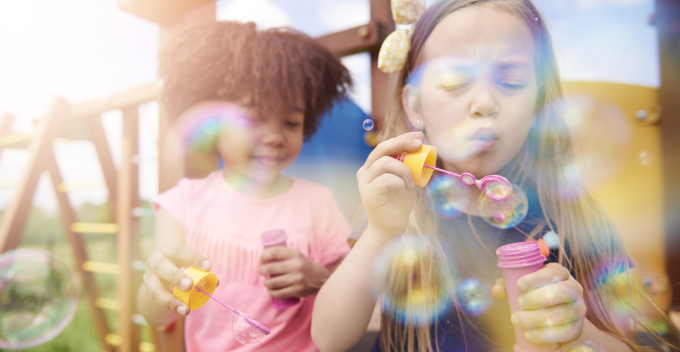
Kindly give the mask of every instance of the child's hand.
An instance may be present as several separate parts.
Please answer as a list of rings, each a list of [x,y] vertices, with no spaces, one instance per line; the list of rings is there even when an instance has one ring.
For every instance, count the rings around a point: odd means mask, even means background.
[[[190,312],[189,307],[184,304],[171,293],[170,285],[177,287],[184,291],[189,291],[193,286],[193,280],[179,268],[191,266],[204,270],[210,270],[212,264],[205,257],[191,248],[181,243],[175,242],[167,242],[159,245],[155,251],[151,254],[147,260],[147,269],[143,276],[144,285],[150,297],[161,306],[182,316],[187,316]]]
[[[366,162],[356,173],[363,205],[369,221],[369,226],[391,237],[402,233],[405,229],[414,203],[416,192],[416,187],[411,171],[405,164],[389,156],[400,155],[403,151],[410,152],[415,152],[421,149],[423,145],[421,132],[411,132],[385,141],[379,144],[369,156]]]
[[[329,270],[322,265],[311,261],[299,251],[285,247],[275,247],[264,250],[260,260],[261,264],[260,271],[261,274],[268,277],[263,284],[268,288],[270,295],[274,298],[285,298],[306,296],[317,292],[330,275]]]
[[[586,308],[583,297],[583,287],[570,274],[566,268],[558,264],[550,263],[543,268],[531,274],[526,275],[519,279],[517,283],[518,287],[522,293],[519,297],[519,303],[523,310],[513,313],[511,319],[515,326],[526,329],[525,336],[527,340],[533,343],[568,343],[578,339],[582,333],[586,312]],[[499,278],[492,290],[495,297],[501,299],[507,299],[504,281]]]

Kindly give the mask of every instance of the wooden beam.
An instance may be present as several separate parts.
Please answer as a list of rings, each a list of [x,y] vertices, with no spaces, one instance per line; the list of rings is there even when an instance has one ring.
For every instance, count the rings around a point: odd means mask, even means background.
[[[0,227],[0,253],[17,248],[28,216],[31,209],[33,195],[40,176],[52,152],[52,143],[58,134],[63,123],[70,113],[70,106],[64,99],[56,98],[51,102],[50,112],[42,122],[35,138],[31,140],[29,151],[29,159],[13,199],[4,213]]]
[[[137,313],[136,306],[136,294],[141,282],[141,277],[140,273],[132,269],[132,262],[140,259],[139,250],[139,238],[138,219],[132,216],[132,208],[139,206],[138,189],[138,165],[132,162],[133,157],[138,154],[138,106],[123,109],[123,130],[121,167],[118,175],[117,219],[119,226],[117,241],[117,261],[120,266],[117,283],[117,293],[118,301],[122,303],[118,315],[118,333],[121,338],[121,344],[117,351],[122,352],[137,352],[141,341],[140,330],[133,322],[132,316]]]
[[[661,84],[659,90],[659,100],[662,111],[660,123],[663,173],[664,181],[664,200],[666,251],[666,267],[673,293],[671,305],[675,308],[680,308],[680,255],[680,209],[680,170],[680,2],[673,0],[656,0],[656,11],[655,18],[658,31],[660,56]]]
[[[375,49],[384,39],[384,34],[386,31],[384,25],[376,21],[372,21],[367,24],[316,38],[324,46],[333,53],[339,56],[346,56]]]
[[[116,109],[121,109],[131,107],[135,107],[143,103],[157,99],[160,87],[160,83],[154,82],[148,84],[102,98],[73,106],[69,120],[77,120],[89,118],[99,115],[104,112]]]
[[[94,144],[108,191],[112,214],[115,220],[117,217],[117,200],[118,192],[116,168],[115,167],[105,133],[99,115],[96,115],[89,120],[89,124],[90,132],[93,137],[92,141]]]
[[[216,0],[117,0],[117,5],[118,9],[147,20],[153,22],[160,24],[166,24],[175,21],[188,11],[207,3],[214,2]]]
[[[103,347],[107,349],[106,336],[110,331],[104,311],[95,303],[100,294],[97,284],[93,275],[84,269],[83,264],[89,261],[88,256],[84,242],[80,234],[71,231],[71,226],[76,220],[76,216],[66,194],[57,191],[55,194],[57,199],[65,235],[71,246],[76,264],[75,266],[82,282],[86,301],[92,320],[97,338]],[[56,190],[63,182],[57,163],[51,151],[46,159],[46,167],[50,177],[53,187]]]

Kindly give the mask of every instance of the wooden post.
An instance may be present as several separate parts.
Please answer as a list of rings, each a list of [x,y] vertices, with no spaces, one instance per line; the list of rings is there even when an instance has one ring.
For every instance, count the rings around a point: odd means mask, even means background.
[[[138,105],[123,109],[123,130],[121,167],[118,176],[118,201],[117,218],[119,229],[117,240],[117,255],[120,268],[117,284],[117,296],[122,308],[118,312],[118,319],[119,333],[122,343],[119,348],[118,352],[131,352],[139,350],[140,341],[140,329],[132,322],[132,317],[136,312],[136,293],[141,283],[140,275],[132,269],[132,262],[140,258],[138,246],[139,242],[138,219],[132,215],[132,208],[137,207],[139,202],[138,193],[138,165],[132,161],[138,152]]]
[[[680,308],[680,238],[680,94],[680,2],[673,0],[656,0],[656,11],[655,18],[659,37],[661,84],[659,91],[659,99],[662,111],[660,123],[663,173],[664,181],[664,199],[666,251],[666,269],[673,292],[671,305],[676,309]]]
[[[378,57],[380,46],[386,37],[395,30],[395,25],[391,11],[390,0],[370,0],[371,21],[378,23],[379,38],[376,46],[370,50],[371,60],[371,84],[372,110],[371,114],[373,118],[379,126],[384,119],[388,79],[388,75],[378,69]]]
[[[97,116],[91,117],[88,122],[94,145],[99,159],[103,174],[108,190],[110,207],[112,212],[113,218],[117,220],[117,202],[116,200],[118,195],[116,170],[107,141],[106,135],[102,125],[101,118],[98,114]]]
[[[105,349],[109,348],[106,343],[106,336],[110,331],[104,311],[96,305],[96,301],[100,294],[98,287],[93,274],[83,269],[83,263],[89,260],[86,249],[81,235],[71,231],[71,224],[76,223],[76,216],[73,210],[66,194],[59,191],[59,187],[63,182],[57,163],[51,151],[46,158],[46,168],[49,173],[50,177],[59,206],[60,214],[66,237],[72,247],[77,271],[83,284],[83,289],[88,307],[92,318],[97,338]]]
[[[29,147],[29,159],[23,175],[19,181],[19,185],[12,201],[8,206],[3,216],[0,226],[0,253],[17,248],[28,216],[31,209],[33,195],[40,176],[46,164],[47,158],[51,157],[52,145],[70,111],[70,105],[64,100],[56,97],[52,102],[48,115],[41,122],[38,133],[31,141]]]

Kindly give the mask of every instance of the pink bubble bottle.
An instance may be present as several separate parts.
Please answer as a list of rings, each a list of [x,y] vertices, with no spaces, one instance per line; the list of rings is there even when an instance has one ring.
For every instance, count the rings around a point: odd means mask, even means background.
[[[286,232],[282,229],[277,229],[275,230],[268,231],[261,234],[262,242],[264,249],[278,246],[287,247],[286,243],[287,237]],[[283,309],[288,308],[295,305],[300,301],[298,297],[293,297],[289,298],[285,298],[281,299],[273,298],[271,299],[273,307],[279,309]]]

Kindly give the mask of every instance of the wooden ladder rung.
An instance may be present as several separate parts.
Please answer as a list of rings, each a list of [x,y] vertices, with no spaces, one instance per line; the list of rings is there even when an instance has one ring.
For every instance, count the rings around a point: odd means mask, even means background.
[[[99,307],[105,309],[117,311],[121,309],[121,305],[118,301],[101,297],[96,299],[95,304]]]
[[[107,334],[105,339],[107,344],[114,346],[118,346],[122,345],[122,338],[118,335],[116,334],[111,333]],[[140,352],[154,352],[156,351],[155,347],[156,346],[151,343],[147,342],[141,342],[139,348]]]
[[[28,141],[35,136],[28,134],[8,134],[0,136],[0,146],[5,147],[26,148],[27,146],[27,141]]]
[[[81,183],[61,183],[57,191],[66,193],[64,192],[82,191],[91,190],[106,189],[106,183],[102,181],[97,182]]]
[[[115,274],[119,274],[120,270],[120,264],[89,261],[86,261],[82,263],[83,270],[90,272],[99,273]]]
[[[115,223],[72,223],[70,227],[71,231],[78,233],[105,234],[116,234],[119,229],[118,225]]]

